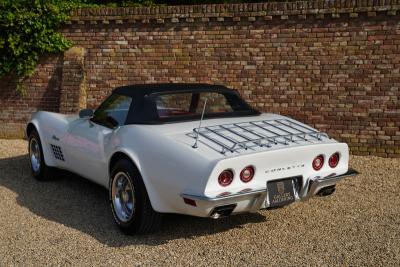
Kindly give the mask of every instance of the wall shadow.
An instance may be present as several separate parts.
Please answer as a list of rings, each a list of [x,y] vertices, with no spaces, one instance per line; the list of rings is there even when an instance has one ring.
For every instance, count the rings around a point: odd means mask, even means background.
[[[62,79],[63,65],[64,59],[63,54],[54,55],[54,68],[45,87],[44,97],[40,98],[40,102],[37,107],[38,110],[43,110],[55,112],[58,112],[60,108],[60,103],[61,85]]]
[[[239,228],[248,223],[265,222],[265,217],[259,213],[238,215],[218,220],[170,214],[165,215],[161,230],[154,234],[131,236],[127,236],[120,232],[113,220],[109,207],[107,190],[83,178],[68,172],[61,172],[56,179],[46,182],[36,181],[31,175],[27,155],[0,159],[0,185],[16,193],[17,204],[28,209],[36,215],[78,230],[93,237],[103,244],[113,247],[120,247],[138,244],[142,244],[154,246],[167,243],[171,240],[185,238],[194,238],[198,236],[210,235],[214,233],[223,232],[235,228]]]

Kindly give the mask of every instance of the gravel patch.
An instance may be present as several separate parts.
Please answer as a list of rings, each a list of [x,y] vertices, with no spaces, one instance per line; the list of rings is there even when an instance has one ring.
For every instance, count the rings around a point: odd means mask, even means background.
[[[334,195],[327,197],[315,197],[306,202],[298,202],[280,209],[259,211],[259,213],[239,215],[219,220],[205,219],[175,215],[166,215],[160,233],[142,236],[125,236],[115,226],[108,206],[106,190],[90,182],[70,174],[64,174],[54,181],[38,182],[31,177],[28,161],[26,140],[0,140],[0,266],[17,265],[105,265],[156,266],[189,265],[198,266],[221,265],[316,266],[400,266],[400,159],[387,159],[375,157],[351,157],[351,166],[360,171],[361,175],[348,178],[339,184]]]

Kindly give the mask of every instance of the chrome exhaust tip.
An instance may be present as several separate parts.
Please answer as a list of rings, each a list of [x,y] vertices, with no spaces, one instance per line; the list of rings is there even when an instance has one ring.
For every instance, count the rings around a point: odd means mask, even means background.
[[[236,208],[237,204],[232,204],[228,205],[220,206],[214,208],[210,215],[211,218],[216,219],[217,219],[231,215],[231,214],[235,208]]]

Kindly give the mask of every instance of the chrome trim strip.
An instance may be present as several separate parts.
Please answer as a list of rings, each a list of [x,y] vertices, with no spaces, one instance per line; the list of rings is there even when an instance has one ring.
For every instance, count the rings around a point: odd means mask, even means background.
[[[255,190],[247,192],[241,193],[237,193],[225,196],[208,197],[206,196],[199,196],[188,194],[181,194],[181,197],[190,198],[188,199],[196,200],[213,202],[218,201],[230,199],[232,199],[245,196],[254,195],[265,193],[266,189],[258,189],[260,190]]]
[[[342,178],[350,176],[355,176],[361,173],[359,173],[359,172],[354,169],[350,168],[349,168],[347,172],[341,175],[331,177],[334,178]]]

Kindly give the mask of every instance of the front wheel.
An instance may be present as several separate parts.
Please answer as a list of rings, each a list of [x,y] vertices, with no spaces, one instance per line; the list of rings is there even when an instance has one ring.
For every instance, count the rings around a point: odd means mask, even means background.
[[[30,133],[29,138],[28,149],[29,155],[29,159],[32,175],[38,180],[42,181],[46,180],[50,180],[54,176],[54,172],[52,168],[47,166],[45,163],[41,141],[38,133],[35,129]]]
[[[153,232],[159,229],[161,222],[161,214],[155,211],[152,207],[144,184],[141,175],[133,163],[126,159],[122,159],[116,163],[111,173],[111,177],[109,187],[109,197],[112,213],[115,221],[121,230],[126,234],[143,233]]]

